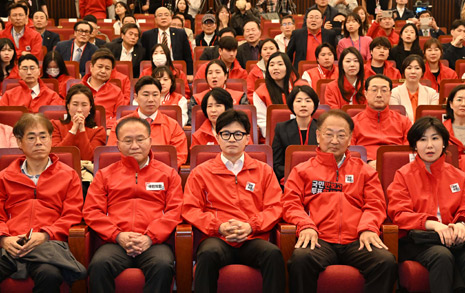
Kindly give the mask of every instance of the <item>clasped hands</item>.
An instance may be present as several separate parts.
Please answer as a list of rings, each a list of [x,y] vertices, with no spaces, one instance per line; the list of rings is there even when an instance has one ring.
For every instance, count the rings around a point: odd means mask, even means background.
[[[128,256],[135,257],[141,254],[148,249],[152,245],[152,241],[150,237],[146,235],[140,233],[132,232],[120,232],[116,239],[117,243],[125,250]]]
[[[233,242],[238,242],[238,243],[242,242],[246,240],[248,235],[252,234],[252,229],[250,224],[245,222],[240,221],[235,219],[231,219],[227,222],[225,222],[220,225],[219,229],[219,233],[225,237],[226,241]]]
[[[433,230],[438,233],[442,244],[448,247],[464,243],[465,239],[465,225],[461,223],[451,223],[447,225],[436,221],[427,220],[425,224],[426,229]]]
[[[10,236],[5,236],[0,239],[0,245],[9,253],[11,257],[16,258],[14,259],[23,257],[29,253],[35,248],[45,242],[49,240],[49,235],[44,232],[32,232],[30,240],[23,245],[16,243],[22,238],[26,235]]]

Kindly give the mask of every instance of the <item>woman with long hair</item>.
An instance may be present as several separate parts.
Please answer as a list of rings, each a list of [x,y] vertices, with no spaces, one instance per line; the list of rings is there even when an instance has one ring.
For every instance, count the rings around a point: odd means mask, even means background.
[[[399,42],[396,46],[391,49],[389,58],[388,59],[396,61],[396,65],[399,71],[405,58],[410,55],[415,54],[423,56],[423,52],[420,47],[419,42],[419,36],[417,27],[414,24],[411,23],[404,25],[400,32],[400,37]]]
[[[230,27],[231,14],[229,9],[224,5],[222,5],[217,8],[216,16],[217,30],[217,31],[221,31],[220,30],[226,27]]]
[[[195,33],[195,23],[194,19],[189,13],[189,2],[186,0],[178,0],[176,4],[176,9],[175,7],[174,15],[177,14],[181,14],[183,15],[185,20],[189,20],[191,24],[191,28]]]
[[[51,51],[46,54],[44,58],[42,67],[43,73],[42,78],[53,78],[58,80],[59,84],[59,94],[64,100],[66,96],[66,89],[67,81],[75,77],[70,76],[64,61],[62,57],[59,52],[55,51]]]
[[[362,6],[358,6],[352,11],[355,13],[359,15],[361,19],[362,23],[362,27],[363,35],[366,35],[370,26],[370,25],[368,17],[368,13],[364,7]]]
[[[457,146],[460,157],[459,158],[459,163],[461,171],[465,171],[465,103],[464,105],[465,97],[465,85],[461,84],[463,85],[456,86],[450,93],[447,99],[446,104],[446,120],[442,122],[448,131],[449,131],[450,137],[449,143]]]
[[[340,40],[337,46],[337,54],[339,59],[340,55],[345,48],[352,47],[358,48],[359,51],[362,55],[364,62],[371,59],[370,49],[371,37],[365,36],[363,32],[362,21],[359,15],[355,13],[350,13],[346,18],[342,26],[343,32],[345,38]]]
[[[13,43],[10,39],[5,38],[1,38],[0,41],[0,96],[1,94],[2,84],[5,79],[20,79],[19,74],[18,67],[16,63],[16,54],[15,47]]]
[[[122,1],[118,1],[115,5],[115,17],[116,21],[113,26],[114,30],[114,34],[119,36],[120,35],[122,26],[123,26],[122,21],[123,17],[127,15],[132,15],[132,13],[129,7],[126,3]]]
[[[439,87],[441,80],[446,79],[458,79],[457,72],[439,62],[443,55],[443,49],[441,44],[438,39],[434,38],[430,38],[425,42],[424,47],[425,69],[425,73],[423,78],[431,81],[432,88],[439,92]]]

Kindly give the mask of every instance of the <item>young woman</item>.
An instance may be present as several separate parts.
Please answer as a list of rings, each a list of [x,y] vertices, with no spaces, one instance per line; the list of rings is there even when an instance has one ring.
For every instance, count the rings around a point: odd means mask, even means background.
[[[302,75],[302,79],[307,81],[313,89],[317,89],[317,84],[318,80],[323,79],[337,79],[339,74],[338,66],[334,64],[336,53],[336,51],[332,45],[328,43],[323,43],[316,48],[315,52],[316,60],[318,64],[317,67],[312,68],[305,71]]]
[[[176,83],[175,78],[171,70],[166,66],[161,66],[154,69],[152,76],[160,81],[162,87],[161,94],[161,105],[177,105],[181,108],[182,112],[182,126],[185,126],[188,121],[188,112],[187,101],[185,97],[175,91],[176,87]]]
[[[341,109],[343,105],[350,104],[366,104],[366,100],[364,96],[364,77],[363,58],[356,47],[350,47],[343,50],[338,62],[339,72],[338,79],[329,83],[326,88],[324,101],[333,109]]]
[[[229,10],[226,5],[223,5],[219,6],[216,13],[217,31],[219,31],[224,28],[226,27],[230,27],[230,24],[231,14]]]
[[[187,0],[179,0],[176,5],[176,10],[175,8],[174,14],[181,14],[183,15],[185,20],[189,20],[191,24],[191,28],[195,33],[195,22],[193,17],[188,13],[189,9],[189,4]]]
[[[78,84],[71,87],[68,92],[65,103],[66,107],[67,115],[64,120],[51,120],[54,130],[52,136],[52,146],[77,146],[80,150],[81,160],[87,160],[92,161],[94,150],[97,146],[105,145],[106,141],[106,136],[105,129],[101,126],[97,126],[95,119],[95,115],[96,111],[93,96],[91,90],[83,84]]]
[[[140,77],[145,76],[151,76],[155,68],[159,66],[168,66],[173,73],[175,78],[183,79],[185,87],[185,93],[187,98],[191,97],[191,91],[188,83],[186,74],[182,71],[174,67],[170,52],[166,45],[162,44],[157,44],[151,49],[152,63],[152,67],[146,68],[141,72]]]
[[[459,160],[461,170],[465,172],[465,103],[464,105],[465,97],[465,85],[459,85],[452,90],[449,95],[447,99],[446,106],[446,119],[443,124],[449,132],[450,136],[449,143],[457,146],[460,155]]]
[[[465,173],[451,165],[445,162],[445,151],[449,142],[449,132],[438,119],[429,116],[421,118],[413,124],[408,133],[409,145],[416,154],[415,160],[404,166],[397,171],[393,181],[387,189],[388,203],[388,214],[393,223],[399,227],[399,263],[408,260],[418,261],[429,271],[429,283],[431,292],[454,292],[457,284],[464,284],[465,249],[461,246],[465,240],[465,203],[464,199],[465,183]],[[415,235],[427,233],[427,230],[438,238],[437,243],[425,244],[414,243]]]
[[[339,41],[337,48],[338,59],[344,49],[349,47],[353,47],[357,48],[362,55],[364,62],[371,59],[370,49],[371,37],[365,36],[363,35],[362,21],[359,15],[355,13],[350,13],[346,18],[343,24],[343,32],[345,38]]]
[[[131,11],[127,4],[125,2],[119,1],[115,3],[115,15],[116,21],[113,26],[114,30],[114,34],[119,36],[120,35],[122,26],[123,26],[122,21],[123,17],[127,15],[131,15]]]
[[[370,24],[368,18],[368,14],[366,10],[363,6],[358,6],[352,11],[355,13],[359,15],[362,22],[362,27],[363,35],[366,35],[370,26]]]
[[[16,53],[15,48],[13,42],[9,39],[5,38],[1,38],[0,41],[0,96],[1,94],[2,84],[5,79],[20,79],[19,74],[18,67],[16,64]]]
[[[457,73],[450,68],[443,65],[440,61],[443,55],[443,49],[441,43],[435,38],[430,38],[425,42],[424,47],[425,69],[424,79],[430,80],[432,84],[432,88],[439,92],[439,85],[442,79],[458,79]]]
[[[59,92],[60,96],[64,99],[66,98],[66,85],[67,81],[75,77],[70,76],[67,69],[63,59],[61,55],[56,51],[52,51],[48,52],[44,58],[43,65],[43,78],[54,78],[58,80],[59,84]]]
[[[391,49],[389,59],[396,61],[396,66],[400,71],[403,62],[407,56],[414,54],[418,55],[423,56],[423,53],[420,47],[419,43],[419,39],[418,30],[415,25],[410,23],[411,24],[407,24],[401,29],[399,42],[397,46],[395,46]]]
[[[401,68],[401,72],[405,79],[405,82],[400,86],[393,89],[391,94],[390,105],[404,105],[407,115],[412,122],[412,124],[415,120],[416,109],[418,105],[437,105],[439,102],[439,94],[433,89],[429,87],[421,85],[420,81],[425,71],[425,65],[422,57],[418,55],[409,55],[404,61]]]

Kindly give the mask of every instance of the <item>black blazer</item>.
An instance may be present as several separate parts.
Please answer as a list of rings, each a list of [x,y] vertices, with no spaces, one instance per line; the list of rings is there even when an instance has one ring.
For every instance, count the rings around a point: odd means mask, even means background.
[[[279,181],[284,177],[285,153],[287,147],[291,145],[301,145],[299,131],[296,119],[291,119],[284,122],[277,123],[275,129],[275,133],[274,138],[272,143],[273,155],[273,168],[276,175]],[[307,138],[304,144],[309,145],[317,145],[316,135],[317,125],[317,120],[313,119],[310,126],[309,133],[307,133]]]
[[[56,47],[55,50],[60,53],[64,60],[68,61],[72,60],[72,53],[71,49],[73,45],[74,41],[74,39],[70,39],[72,40],[63,41],[59,42]],[[86,62],[91,60],[91,58],[94,53],[98,48],[92,44],[88,43],[85,47],[80,60],[80,72],[81,76],[85,76],[85,66]]]
[[[396,8],[394,11],[395,15],[396,14],[394,19],[397,20],[408,20],[410,18],[415,18],[415,13],[413,11],[406,8],[405,8],[404,13],[401,18],[398,10]]]
[[[95,38],[95,46],[98,46],[96,47],[101,48],[105,46],[107,42],[104,40],[97,38]]]
[[[53,47],[55,47],[60,40],[60,38],[58,34],[57,33],[46,30],[45,30],[42,37],[43,37],[43,43],[41,44],[47,48],[47,52],[53,51]]]
[[[293,63],[296,70],[298,70],[298,63],[302,60],[306,60],[307,52],[307,48],[308,30],[305,28],[304,28],[293,31],[286,52]],[[322,42],[331,44],[336,49],[336,32],[322,28],[321,29]]]
[[[172,51],[174,60],[185,60],[187,67],[187,75],[193,75],[193,62],[191,48],[186,34],[184,30],[175,28],[169,28]],[[141,41],[142,46],[146,49],[145,60],[151,60],[150,52],[154,45],[158,44],[158,28],[157,28],[146,31],[142,34]]]
[[[136,43],[136,44],[132,53],[133,76],[133,77],[138,79],[140,72],[140,64],[144,58],[145,56],[145,50],[141,45],[140,43]],[[122,49],[122,39],[120,39],[115,42],[111,42],[106,44],[105,47],[111,50],[116,60],[120,60]]]
[[[199,58],[201,60],[211,60],[218,59],[219,57],[219,47],[217,44],[216,46],[210,47],[205,48],[203,52]]]
[[[236,59],[237,59],[243,69],[246,69],[246,65],[247,61],[252,60],[260,60],[258,59],[253,59],[252,57],[252,53],[249,45],[246,41],[245,43],[241,45],[238,47]],[[260,46],[263,41],[260,41],[258,45],[256,46],[260,47]]]

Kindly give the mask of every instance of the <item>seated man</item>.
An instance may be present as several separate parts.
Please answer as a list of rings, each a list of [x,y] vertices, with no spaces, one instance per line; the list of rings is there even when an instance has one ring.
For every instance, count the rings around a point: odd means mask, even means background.
[[[26,106],[30,112],[38,112],[40,107],[44,105],[62,105],[63,101],[60,97],[58,93],[49,88],[39,77],[41,73],[40,70],[39,62],[35,56],[31,54],[21,56],[18,62],[19,75],[21,79],[18,86],[6,91],[0,101],[0,106]]]
[[[54,48],[60,40],[60,38],[58,34],[54,32],[50,31],[46,29],[48,20],[47,14],[45,14],[45,12],[38,10],[40,11],[36,11],[33,15],[33,22],[35,30],[42,36],[42,45],[46,47],[47,48],[47,52],[53,51]]]
[[[99,28],[100,28],[97,24],[97,20],[95,16],[91,15],[86,15],[83,19],[83,20],[88,22],[93,28],[91,33],[90,34],[89,43],[93,44],[99,48],[103,47],[106,43],[109,37],[105,35],[100,33]],[[106,40],[101,39],[96,37],[98,36],[96,35],[102,35],[104,36]]]
[[[216,26],[217,28],[216,22],[216,18],[214,14],[205,14],[202,18],[202,32],[195,37],[195,45],[198,46],[212,46],[216,45],[218,41],[217,39]]]
[[[289,43],[292,33],[295,29],[295,21],[292,15],[286,15],[280,19],[280,28],[282,33],[280,34],[275,36],[274,39],[278,44],[279,46],[279,50],[282,52],[286,52],[286,49]]]
[[[23,115],[14,127],[13,132],[18,144],[24,155],[14,161],[0,173],[0,244],[2,248],[2,257],[0,261],[0,282],[12,275],[13,278],[25,279],[29,275],[34,281],[33,292],[60,292],[61,283],[65,280],[69,283],[86,276],[85,268],[77,262],[69,250],[67,242],[70,227],[81,222],[83,198],[80,178],[76,171],[59,160],[58,156],[51,153],[53,127],[50,121],[40,114],[28,114]],[[25,234],[33,230],[30,239],[26,241]]]
[[[455,64],[457,60],[465,58],[465,48],[463,44],[465,40],[465,20],[458,19],[453,21],[451,28],[451,34],[453,38],[451,42],[447,44],[443,44],[444,56],[443,54],[445,60],[446,58],[449,62],[449,67],[455,71]]]
[[[394,20],[407,20],[413,18],[415,18],[415,14],[414,11],[408,9],[407,6],[408,0],[395,0],[396,4],[395,10],[393,11],[395,18]]]
[[[395,21],[393,17],[383,17],[382,12],[379,12],[376,16],[375,21],[371,25],[366,35],[374,39],[377,37],[382,36],[387,37],[392,46],[398,45],[399,40],[399,36],[394,30]]]
[[[389,41],[386,37],[376,37],[370,44],[370,51],[372,58],[366,62],[364,66],[365,78],[378,74],[384,75],[393,80],[401,79],[401,75],[399,70],[394,66],[392,62],[387,61],[391,47],[391,43]]]
[[[199,58],[201,60],[209,60],[218,59],[219,57],[219,46],[217,43],[217,45],[210,47],[205,48]],[[218,42],[220,41],[222,37],[231,36],[229,37],[235,38],[236,36],[236,32],[230,27],[226,27],[224,28],[218,32]]]
[[[419,20],[416,25],[417,25],[419,36],[429,36],[436,39],[440,36],[445,34],[438,26],[433,16],[432,17],[432,12],[428,10],[426,10],[419,13],[418,18]],[[431,19],[430,23],[426,26],[424,28],[421,24],[421,19]]]
[[[184,27],[184,25],[185,19],[183,14],[179,13],[177,13],[172,17],[172,21],[171,22],[170,27],[181,29],[183,29],[185,32],[188,38],[190,44],[192,48],[195,48],[195,41],[194,34],[191,28]]]
[[[268,165],[250,157],[244,150],[249,140],[250,124],[247,116],[244,112],[231,109],[221,114],[218,118],[216,124],[217,139],[222,152],[212,159],[198,166],[192,170],[186,184],[182,212],[183,218],[201,231],[204,235],[197,251],[197,265],[195,273],[195,292],[216,292],[219,270],[226,265],[238,263],[259,268],[263,277],[263,292],[285,292],[285,276],[284,263],[280,250],[273,244],[268,242],[270,231],[281,218],[281,189],[272,168]]]
[[[369,165],[376,169],[376,163],[377,149],[382,145],[408,145],[407,134],[412,124],[409,118],[389,108],[389,103],[391,95],[392,85],[392,81],[387,77],[383,75],[375,75],[368,78],[365,83],[365,95],[367,102],[366,110],[356,115],[353,119],[355,126],[353,131],[351,145],[363,145],[367,150],[367,157]]]
[[[178,122],[162,113],[159,109],[161,96],[161,85],[159,81],[149,76],[144,76],[138,80],[134,88],[134,100],[139,104],[138,110],[127,116],[141,118],[149,121],[151,129],[152,145],[171,145],[175,146],[177,153],[177,158],[178,166],[180,166],[186,162],[188,153],[187,148],[187,139],[185,134]],[[108,139],[107,145],[116,145],[118,139],[116,135],[116,128],[113,126]]]
[[[165,243],[181,219],[182,194],[181,180],[176,170],[153,158],[151,151],[151,131],[149,123],[141,118],[129,117],[121,120],[116,127],[117,144],[122,156],[121,160],[105,168],[98,171],[89,189],[83,211],[85,221],[106,243],[96,251],[89,266],[89,284],[91,292],[115,292],[115,286],[114,279],[123,271],[128,268],[137,267],[143,271],[145,278],[144,292],[170,292],[174,273],[174,258],[172,249]]]
[[[246,22],[244,28],[244,37],[246,42],[240,45],[237,50],[237,59],[244,70],[246,66],[247,61],[252,60],[260,60],[259,52],[261,33],[261,29],[259,23],[253,20]]]
[[[386,218],[386,202],[377,172],[358,158],[352,157],[348,149],[351,139],[354,123],[348,114],[340,110],[331,110],[319,116],[316,134],[319,145],[316,156],[294,167],[285,185],[283,200],[283,219],[287,222],[296,225],[298,239],[292,256],[288,264],[290,292],[316,292],[319,274],[329,265],[338,264],[350,265],[358,269],[365,278],[364,292],[392,292],[397,270],[396,260],[379,237],[381,225]]]

